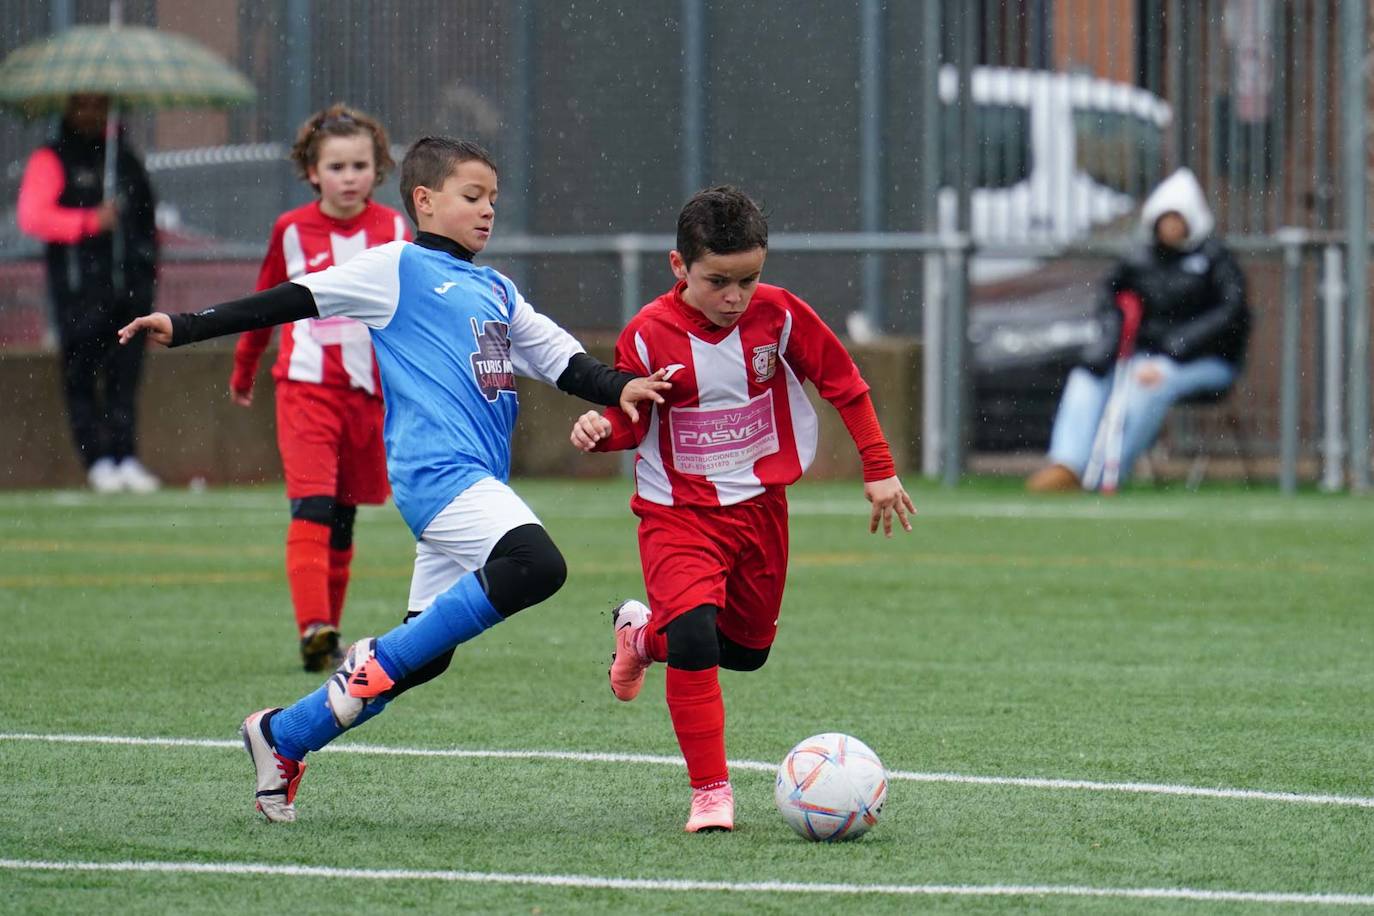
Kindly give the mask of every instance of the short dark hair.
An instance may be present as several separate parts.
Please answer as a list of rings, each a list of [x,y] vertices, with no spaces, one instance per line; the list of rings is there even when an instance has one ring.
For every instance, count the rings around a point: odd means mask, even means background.
[[[412,222],[419,226],[413,200],[413,190],[420,186],[438,189],[459,164],[469,161],[479,161],[490,167],[494,173],[498,171],[490,154],[478,144],[468,140],[448,137],[428,136],[416,140],[407,151],[401,164],[400,190],[404,207]]]
[[[676,248],[687,267],[707,253],[729,254],[767,247],[768,229],[766,218],[760,207],[747,195],[733,186],[723,185],[698,191],[684,206],[678,218]]]
[[[334,104],[315,113],[301,125],[289,155],[298,176],[304,180],[309,180],[309,169],[317,164],[322,144],[326,138],[365,135],[372,139],[376,185],[382,184],[390,170],[395,164],[391,156],[387,132],[377,120],[362,112],[342,104]],[[320,187],[311,182],[317,192]]]

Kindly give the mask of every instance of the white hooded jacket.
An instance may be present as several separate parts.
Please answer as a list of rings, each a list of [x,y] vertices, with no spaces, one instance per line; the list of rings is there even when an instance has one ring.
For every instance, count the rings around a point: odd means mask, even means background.
[[[1160,184],[1145,201],[1141,213],[1141,226],[1152,239],[1156,223],[1165,213],[1176,212],[1183,218],[1187,225],[1189,233],[1183,247],[1189,251],[1195,249],[1211,235],[1216,224],[1202,188],[1193,172],[1186,168],[1180,168]]]

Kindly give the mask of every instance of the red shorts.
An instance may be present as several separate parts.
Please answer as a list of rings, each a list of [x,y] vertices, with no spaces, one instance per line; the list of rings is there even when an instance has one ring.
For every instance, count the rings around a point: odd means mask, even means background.
[[[381,504],[389,494],[382,431],[384,410],[381,400],[359,389],[345,389],[279,379],[276,386],[277,435],[289,500],[324,495],[348,505]]]
[[[788,523],[785,490],[779,486],[745,502],[725,507],[662,506],[634,497],[630,506],[641,521],[638,530],[640,553],[648,599],[656,629],[660,630],[681,614],[705,603],[721,608],[716,627],[729,639],[750,649],[767,649],[774,642],[785,583],[788,553]]]

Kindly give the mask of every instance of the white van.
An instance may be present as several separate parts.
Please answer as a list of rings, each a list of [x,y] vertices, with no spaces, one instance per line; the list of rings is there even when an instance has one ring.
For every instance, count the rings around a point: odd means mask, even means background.
[[[1068,243],[1129,212],[1162,176],[1164,132],[1173,118],[1169,104],[1154,94],[1138,87],[1079,74],[977,66],[970,75],[977,142],[971,203],[971,232],[978,246],[1031,242]],[[954,105],[958,95],[958,70],[948,65],[941,68],[939,94],[946,112],[946,149],[958,149],[952,134]],[[951,164],[948,160],[939,200],[940,228],[953,230],[958,209]]]

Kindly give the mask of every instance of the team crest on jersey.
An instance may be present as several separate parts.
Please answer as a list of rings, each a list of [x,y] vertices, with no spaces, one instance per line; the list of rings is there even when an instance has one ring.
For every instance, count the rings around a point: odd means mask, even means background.
[[[496,321],[485,321],[479,333],[477,318],[470,318],[471,325],[477,350],[470,357],[475,382],[485,398],[490,402],[495,402],[502,392],[515,393],[515,382],[508,335],[508,323]]]
[[[503,283],[492,281],[492,290],[504,305],[509,306],[509,295]]]
[[[776,372],[778,343],[753,348],[752,365],[756,383],[761,383],[770,380]]]

